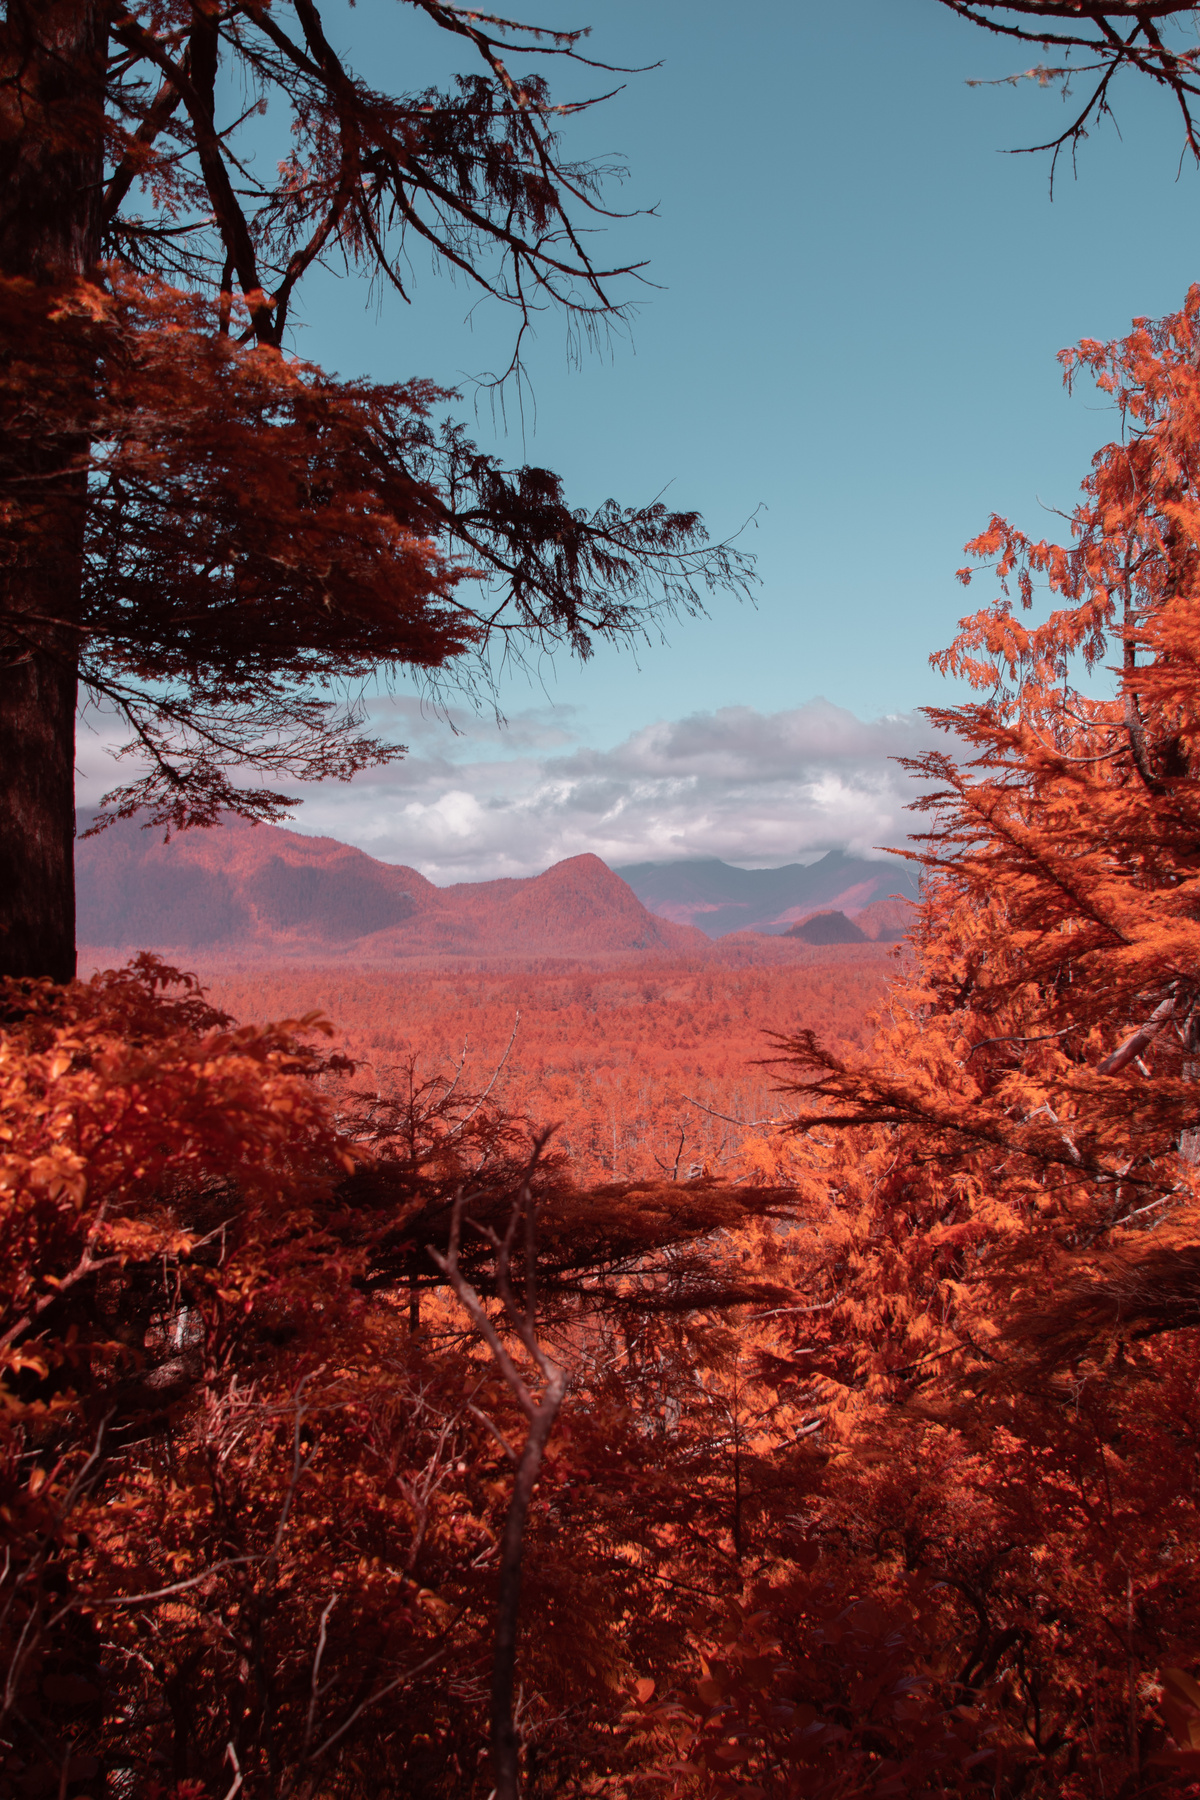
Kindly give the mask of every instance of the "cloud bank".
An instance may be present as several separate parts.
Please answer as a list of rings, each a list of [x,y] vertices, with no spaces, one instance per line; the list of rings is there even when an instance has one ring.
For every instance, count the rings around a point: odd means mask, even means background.
[[[905,809],[917,788],[895,761],[944,743],[919,714],[897,714],[867,722],[821,698],[775,714],[740,706],[647,725],[610,750],[571,744],[571,718],[566,708],[524,713],[500,733],[490,721],[454,714],[459,736],[415,702],[400,698],[380,703],[375,720],[411,746],[407,758],[387,769],[368,772],[347,786],[331,783],[306,788],[292,828],[353,843],[382,860],[412,865],[437,884],[533,874],[566,857],[592,851],[611,865],[709,857],[737,863],[767,865],[811,858],[837,846],[869,857],[877,846],[902,843],[914,823]],[[101,733],[81,736],[79,804],[92,806],[115,775]]]
[[[562,748],[562,722],[534,713],[514,721],[501,754],[491,727],[479,726],[439,752],[449,732],[411,717],[403,728],[412,750],[404,762],[350,784],[309,790],[294,827],[351,841],[380,859],[413,865],[436,883],[533,874],[568,856],[590,850],[611,865],[706,857],[747,864],[769,864],[807,858],[839,846],[861,856],[904,840],[913,823],[905,808],[917,790],[891,757],[920,755],[935,739],[920,715],[894,715],[868,723],[820,698],[794,709],[769,714],[741,706],[648,725],[612,749]]]

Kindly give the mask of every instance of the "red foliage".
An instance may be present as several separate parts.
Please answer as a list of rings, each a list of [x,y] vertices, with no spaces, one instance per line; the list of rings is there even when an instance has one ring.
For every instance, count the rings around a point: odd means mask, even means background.
[[[1029,599],[1045,574],[1063,604],[1032,628],[1002,599],[966,621],[945,662],[975,682],[980,699],[936,716],[974,749],[970,764],[936,756],[915,949],[890,961],[873,945],[758,970],[691,963],[415,976],[356,969],[225,971],[215,999],[238,1011],[306,1013],[291,1025],[239,1030],[153,962],[73,988],[10,988],[1,1040],[5,1387],[0,1466],[12,1546],[3,1595],[10,1682],[4,1795],[51,1785],[80,1797],[101,1771],[144,1793],[162,1779],[270,1796],[408,1791],[478,1800],[491,1790],[483,1716],[497,1545],[523,1425],[570,1383],[529,1509],[516,1725],[527,1794],[821,1800],[987,1794],[995,1800],[1136,1800],[1199,1792],[1200,1177],[1200,658],[1200,289],[1180,315],[1083,357],[1121,401],[1130,433],[1096,457],[1069,545],[1033,544],[998,519],[976,544]],[[1070,690],[1073,656],[1121,660],[1113,700]],[[560,1118],[557,1158],[528,1161],[529,1119]],[[472,1285],[467,1322],[434,1283],[461,1268]],[[336,1065],[315,1037],[314,1002],[341,1020]],[[525,1265],[509,1270],[504,1218],[530,1223]],[[774,1020],[782,1088],[752,1062]],[[442,1250],[450,1217],[464,1226],[454,1261]]]
[[[212,969],[205,974],[217,1002],[239,1016],[294,1016],[317,1008],[335,1023],[333,1043],[359,1065],[360,1077],[388,1090],[412,1063],[422,1078],[456,1067],[465,1052],[468,1086],[485,1085],[517,1032],[493,1095],[509,1111],[558,1128],[554,1144],[567,1153],[578,1181],[740,1173],[743,1141],[759,1137],[762,1122],[783,1117],[773,1070],[756,1065],[769,1051],[766,1030],[793,1031],[811,1022],[839,1046],[866,1046],[871,1034],[867,1016],[883,995],[889,957],[869,948],[811,952],[803,962],[739,969],[659,961],[607,970],[584,966],[572,972],[397,974],[374,969]]]
[[[954,1598],[942,1637],[956,1651],[944,1675],[973,1706],[984,1692],[1007,1792],[1092,1796],[1103,1779],[1131,1796],[1194,1777],[1190,1675],[1200,1641],[1195,1446],[1198,1440],[1197,1037],[1200,935],[1195,898],[1200,821],[1196,494],[1200,479],[1200,289],[1180,313],[1108,347],[1088,343],[1066,368],[1089,367],[1120,403],[1129,433],[1096,456],[1067,546],[1032,542],[999,519],[971,546],[1031,603],[1039,575],[1065,603],[1041,625],[1025,626],[1006,595],[968,620],[942,661],[981,691],[978,702],[933,716],[974,748],[973,762],[930,756],[922,772],[939,780],[923,855],[927,878],[914,960],[892,994],[891,1022],[868,1055],[843,1054],[802,1034],[783,1047],[796,1079],[797,1182],[829,1217],[826,1253],[802,1273],[815,1309],[790,1347],[838,1450],[822,1483],[819,1513],[842,1567],[885,1594],[915,1569],[932,1571]],[[1118,662],[1121,684],[1111,701],[1070,690],[1072,657]]]

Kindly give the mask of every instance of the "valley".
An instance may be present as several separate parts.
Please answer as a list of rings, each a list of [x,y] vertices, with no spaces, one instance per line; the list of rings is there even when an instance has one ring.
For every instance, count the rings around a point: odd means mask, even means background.
[[[690,961],[655,961],[604,969],[586,966],[511,972],[397,972],[368,967],[273,968],[200,966],[212,1001],[242,1021],[297,1018],[318,1009],[334,1026],[329,1045],[357,1063],[346,1091],[390,1094],[458,1071],[465,1091],[482,1091],[493,1079],[492,1101],[538,1126],[556,1125],[555,1139],[582,1181],[677,1177],[703,1172],[732,1179],[751,1176],[759,1139],[778,1135],[770,1123],[787,1117],[775,1088],[769,1033],[815,1029],[834,1050],[865,1049],[871,1036],[870,1015],[883,1001],[893,956],[868,944],[828,949],[796,948],[789,963],[738,969]]]
[[[233,821],[165,842],[129,823],[77,843],[82,972],[123,965],[139,949],[201,975],[213,1001],[241,1023],[324,1015],[333,1031],[328,1045],[357,1066],[344,1092],[388,1094],[458,1074],[463,1090],[489,1090],[492,1103],[540,1128],[549,1124],[580,1179],[750,1178],[756,1145],[784,1115],[774,1089],[770,1034],[813,1029],[835,1049],[865,1048],[911,905],[885,897],[896,868],[832,854],[809,868],[745,872],[722,864],[680,865],[678,891],[718,893],[731,886],[770,930],[722,929],[718,936],[652,910],[622,877],[591,854],[571,858],[534,877],[436,887],[414,869],[382,862],[333,839]],[[672,910],[662,865],[645,895]],[[797,899],[799,877],[820,909],[806,914]]]

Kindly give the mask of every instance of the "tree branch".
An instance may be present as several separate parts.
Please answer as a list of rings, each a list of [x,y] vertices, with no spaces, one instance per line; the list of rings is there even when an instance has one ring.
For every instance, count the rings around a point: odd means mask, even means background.
[[[568,1374],[548,1357],[535,1335],[534,1265],[536,1252],[536,1205],[530,1183],[550,1133],[537,1138],[502,1241],[490,1228],[479,1228],[497,1247],[497,1287],[506,1320],[542,1376],[545,1385],[535,1401],[476,1292],[460,1272],[458,1261],[465,1196],[461,1188],[455,1199],[448,1250],[445,1255],[428,1245],[429,1255],[442,1270],[460,1302],[489,1347],[505,1381],[529,1423],[526,1441],[517,1461],[501,1547],[492,1683],[492,1734],[496,1800],[519,1800],[519,1745],[514,1714],[515,1663],[525,1524],[546,1448],[568,1386]],[[526,1231],[526,1307],[518,1309],[509,1280],[511,1254],[521,1219]]]

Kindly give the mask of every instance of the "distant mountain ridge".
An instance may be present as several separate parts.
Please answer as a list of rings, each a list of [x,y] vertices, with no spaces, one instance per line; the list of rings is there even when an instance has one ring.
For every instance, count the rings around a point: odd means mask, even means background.
[[[76,844],[78,935],[82,944],[116,950],[138,948],[252,958],[559,957],[638,954],[696,956],[710,948],[703,933],[654,915],[598,857],[586,854],[568,859],[535,877],[436,887],[412,868],[383,863],[336,839],[306,836],[277,827],[229,820],[211,829],[186,832],[168,843],[131,820]]]
[[[697,927],[711,939],[746,930],[780,936],[815,911],[841,911],[851,918],[895,894],[910,902],[917,897],[917,880],[908,863],[897,856],[886,861],[870,860],[833,850],[811,865],[792,864],[776,869],[742,869],[715,859],[623,865],[614,869],[649,910],[672,923]]]

